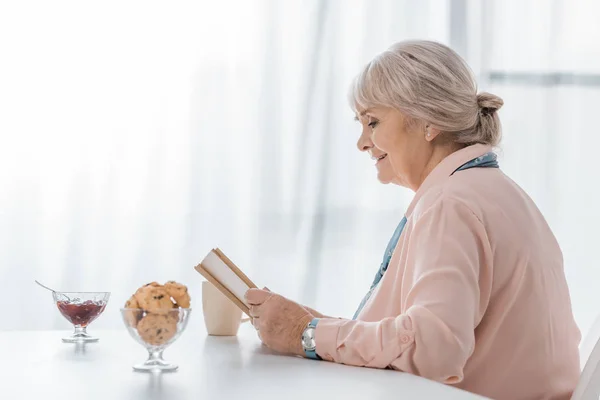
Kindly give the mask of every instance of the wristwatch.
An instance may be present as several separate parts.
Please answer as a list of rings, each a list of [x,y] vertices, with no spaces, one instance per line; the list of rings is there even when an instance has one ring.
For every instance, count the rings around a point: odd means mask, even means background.
[[[316,352],[316,345],[315,336],[316,326],[319,320],[320,319],[316,318],[312,320],[304,330],[302,334],[302,346],[305,353],[307,357],[312,359],[321,360],[321,359]]]

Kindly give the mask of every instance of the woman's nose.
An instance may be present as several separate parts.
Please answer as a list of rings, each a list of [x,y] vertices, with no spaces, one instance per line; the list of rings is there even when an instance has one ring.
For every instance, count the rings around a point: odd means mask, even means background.
[[[361,152],[365,152],[369,150],[373,147],[373,144],[369,135],[364,131],[363,131],[357,142],[357,147]]]

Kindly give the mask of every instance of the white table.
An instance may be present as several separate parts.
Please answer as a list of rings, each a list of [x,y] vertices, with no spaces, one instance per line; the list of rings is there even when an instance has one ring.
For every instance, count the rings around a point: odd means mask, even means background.
[[[114,331],[95,331],[92,326],[90,333],[100,337],[100,342],[82,347],[60,342],[68,331],[0,331],[0,399],[95,399],[126,400],[143,399],[263,399],[335,399],[345,397],[349,399],[476,399],[481,397],[450,387],[397,371],[360,368],[279,355],[273,353],[260,344],[252,327],[245,323],[236,337],[211,337],[202,332],[189,329],[165,352],[165,359],[180,366],[177,372],[158,375],[131,371],[132,364],[145,360],[145,350],[131,338],[125,329]]]

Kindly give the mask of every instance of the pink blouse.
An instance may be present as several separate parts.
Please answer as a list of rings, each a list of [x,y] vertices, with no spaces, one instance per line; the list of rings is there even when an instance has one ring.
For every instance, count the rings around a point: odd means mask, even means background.
[[[324,318],[319,321],[315,333],[318,355],[326,360],[352,365],[379,368],[390,368],[415,374],[495,399],[569,399],[579,379],[579,331],[573,317],[569,293],[564,273],[562,253],[554,236],[541,213],[527,194],[497,168],[474,168],[452,174],[459,166],[490,151],[490,147],[477,144],[453,153],[445,159],[431,172],[417,192],[406,213],[407,223],[395,249],[386,272],[356,320]]]

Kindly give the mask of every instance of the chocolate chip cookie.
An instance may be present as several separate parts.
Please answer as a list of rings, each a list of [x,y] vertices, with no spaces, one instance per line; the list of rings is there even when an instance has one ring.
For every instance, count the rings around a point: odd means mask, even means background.
[[[177,306],[184,308],[190,308],[190,297],[188,292],[188,288],[184,285],[173,281],[169,281],[165,283],[164,287],[169,295],[175,300]]]
[[[150,313],[149,313],[140,320],[137,326],[137,330],[142,340],[147,343],[154,346],[159,346],[164,344],[174,337],[177,331],[177,320],[174,316]]]
[[[174,305],[168,292],[164,287],[148,286],[144,286],[136,292],[135,296],[140,308],[146,311],[157,313],[166,309],[172,309]]]

